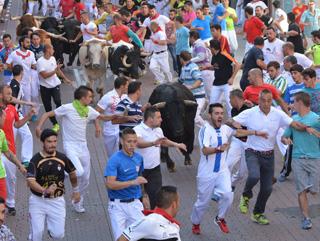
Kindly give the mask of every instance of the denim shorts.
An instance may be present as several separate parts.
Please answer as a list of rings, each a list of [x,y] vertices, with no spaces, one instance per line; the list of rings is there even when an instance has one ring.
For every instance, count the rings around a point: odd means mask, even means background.
[[[314,193],[318,193],[319,191],[319,182],[320,164],[320,160],[318,159],[300,159],[294,158],[292,162],[292,167],[295,179],[296,187],[297,192],[300,193],[306,190],[307,190]]]

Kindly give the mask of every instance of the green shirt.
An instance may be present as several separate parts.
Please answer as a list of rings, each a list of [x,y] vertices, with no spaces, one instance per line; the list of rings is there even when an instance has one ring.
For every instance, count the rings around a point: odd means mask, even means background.
[[[311,52],[313,57],[313,61],[314,65],[320,65],[320,44],[314,44],[310,49]]]
[[[6,138],[4,133],[3,130],[0,129],[0,146],[1,150],[0,151],[0,155],[3,152],[7,152],[9,150]],[[0,178],[5,178],[6,176],[6,174],[4,166],[2,161],[0,158]]]
[[[293,147],[292,158],[301,158],[320,159],[320,145],[319,138],[306,132],[299,131],[289,126],[284,132],[283,136],[287,137],[291,137],[293,141]],[[318,130],[320,129],[320,116],[315,113],[311,111],[308,114],[302,117],[298,113],[292,117],[294,121],[297,121]]]
[[[233,30],[235,29],[234,27],[234,23],[233,19],[229,16],[227,18],[226,16],[226,21],[227,31]],[[234,9],[230,7],[229,8],[228,6],[227,11],[230,15],[237,16],[235,9]]]
[[[286,89],[287,89],[288,83],[287,85],[287,80],[281,75],[278,76],[278,77],[274,79],[268,78],[266,82],[268,84],[272,85],[276,88],[281,92],[281,96],[282,95],[284,94]]]

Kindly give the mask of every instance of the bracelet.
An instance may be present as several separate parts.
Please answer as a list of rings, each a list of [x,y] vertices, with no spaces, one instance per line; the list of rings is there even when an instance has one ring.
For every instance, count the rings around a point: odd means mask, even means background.
[[[79,192],[80,191],[79,186],[75,186],[77,187],[72,187],[72,191],[75,192]]]

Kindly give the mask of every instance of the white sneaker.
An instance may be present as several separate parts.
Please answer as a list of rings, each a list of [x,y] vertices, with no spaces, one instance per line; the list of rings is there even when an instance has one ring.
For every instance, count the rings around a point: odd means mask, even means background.
[[[79,202],[77,203],[74,202],[74,200],[72,200],[72,205],[75,211],[79,213],[84,213],[85,211],[84,207],[83,206],[83,197],[81,197]]]

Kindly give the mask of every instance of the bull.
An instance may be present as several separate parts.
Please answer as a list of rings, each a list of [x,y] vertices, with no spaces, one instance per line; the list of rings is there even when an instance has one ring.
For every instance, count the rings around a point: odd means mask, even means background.
[[[194,120],[197,108],[197,103],[193,95],[189,89],[179,83],[171,83],[169,84],[164,84],[160,85],[154,89],[149,99],[150,104],[159,108],[163,120],[161,126],[165,136],[171,140],[184,143],[187,148],[187,152],[182,151],[185,158],[184,165],[191,165],[192,162],[190,156],[193,150],[194,138]],[[168,170],[171,172],[175,172],[175,162],[169,157],[168,147],[161,147],[161,160],[167,163]]]

